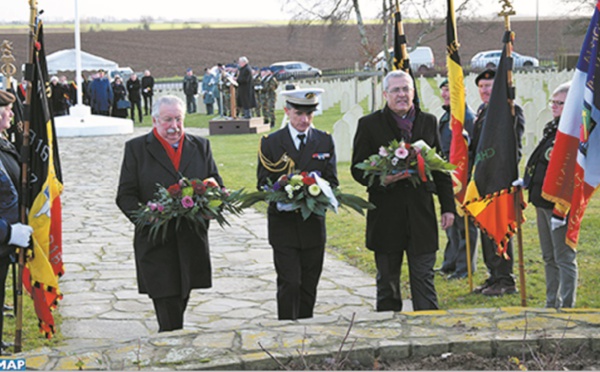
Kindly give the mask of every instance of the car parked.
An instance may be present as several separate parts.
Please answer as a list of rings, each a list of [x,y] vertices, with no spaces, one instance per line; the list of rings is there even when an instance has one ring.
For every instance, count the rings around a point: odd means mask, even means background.
[[[130,75],[134,73],[134,72],[131,67],[118,67],[118,69],[109,71],[108,75],[110,80],[112,81],[117,75],[121,77],[123,81],[127,81],[128,78],[129,80]],[[137,72],[138,78],[140,78],[143,76],[143,72]]]
[[[476,69],[496,68],[498,66],[502,52],[502,50],[493,50],[489,51],[483,51],[476,54],[471,60],[471,68]],[[511,54],[513,58],[513,68],[530,68],[539,66],[539,60],[534,57],[522,55],[516,52],[512,52]]]
[[[435,59],[431,48],[427,46],[419,46],[409,51],[409,58],[412,70],[420,73],[424,73],[435,67]],[[374,65],[377,70],[382,70],[387,72],[387,67],[388,65],[384,57],[384,51],[381,51],[371,62],[371,66]],[[393,48],[389,48],[390,59],[394,59],[394,52]],[[365,69],[370,69],[370,65],[366,64]]]
[[[314,78],[322,76],[322,71],[304,62],[296,61],[288,61],[284,62],[279,62],[271,64],[270,68],[273,72],[275,76],[278,80],[290,80],[308,78]]]

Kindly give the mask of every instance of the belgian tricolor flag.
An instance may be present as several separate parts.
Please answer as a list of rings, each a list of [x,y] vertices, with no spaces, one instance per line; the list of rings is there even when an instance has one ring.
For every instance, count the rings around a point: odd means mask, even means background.
[[[517,219],[515,204],[517,188],[512,186],[512,182],[518,178],[517,151],[518,149],[515,123],[517,119],[513,112],[514,108],[511,103],[515,95],[508,83],[508,72],[512,67],[512,58],[507,57],[508,50],[511,46],[512,32],[507,30],[504,36],[504,46],[496,74],[486,115],[479,142],[477,146],[471,180],[468,185],[463,208],[474,220],[475,224],[491,239],[497,244],[499,254],[506,256],[507,243],[516,231]]]
[[[62,297],[58,284],[58,278],[64,273],[62,257],[62,216],[60,195],[63,188],[59,156],[55,129],[48,102],[49,88],[42,24],[40,21],[36,26],[35,37],[31,77],[32,87],[29,109],[30,124],[29,129],[30,140],[29,145],[29,187],[26,201],[29,210],[27,223],[34,228],[33,237],[34,245],[33,254],[28,260],[23,275],[23,284],[32,297],[39,322],[40,329],[48,338],[52,337],[54,330],[54,320],[51,311]]]
[[[453,0],[448,0],[447,29],[447,58],[448,80],[450,96],[450,128],[452,132],[452,136],[450,150],[450,163],[455,165],[456,167],[452,174],[454,192],[458,205],[462,205],[465,195],[468,177],[468,146],[467,141],[463,135],[466,108],[464,78],[463,72],[458,51],[459,47],[457,36],[455,19],[454,4]]]

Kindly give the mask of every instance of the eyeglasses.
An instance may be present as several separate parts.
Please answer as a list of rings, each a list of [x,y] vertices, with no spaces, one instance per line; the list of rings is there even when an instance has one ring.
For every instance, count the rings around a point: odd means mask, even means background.
[[[390,90],[387,90],[388,93],[396,95],[400,93],[401,92],[407,94],[411,91],[413,90],[413,88],[408,86],[404,86],[406,87],[397,87]]]
[[[563,106],[565,102],[563,101],[553,100],[549,100],[549,106],[557,105],[558,106]]]

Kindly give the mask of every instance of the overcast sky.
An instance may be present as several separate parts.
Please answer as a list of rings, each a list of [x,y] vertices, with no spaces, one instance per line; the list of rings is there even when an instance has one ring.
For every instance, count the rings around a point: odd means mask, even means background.
[[[81,19],[92,17],[139,20],[143,16],[150,16],[155,19],[178,20],[192,19],[228,22],[244,20],[289,20],[291,15],[282,8],[283,0],[224,0],[220,1],[204,0],[175,0],[159,1],[137,0],[79,0],[79,11]],[[536,13],[536,3],[539,1],[539,17],[555,16],[564,16],[567,12],[560,0],[512,0],[513,5],[518,16],[534,17]],[[75,0],[38,0],[39,9],[45,10],[43,18],[47,22],[51,21],[70,20],[74,19],[74,8]],[[0,13],[0,22],[10,22],[15,21],[26,22],[29,18],[29,0],[3,0],[4,5]],[[361,0],[360,4],[365,18],[374,18],[380,9],[382,0]],[[488,16],[496,13],[501,9],[498,0],[481,0],[489,5],[481,7],[481,15]],[[445,17],[445,0],[440,0],[440,12],[439,17]],[[457,5],[461,0],[454,0]]]

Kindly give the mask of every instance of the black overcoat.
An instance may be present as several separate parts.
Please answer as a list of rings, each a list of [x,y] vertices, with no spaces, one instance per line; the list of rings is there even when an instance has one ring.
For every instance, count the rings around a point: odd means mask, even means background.
[[[262,138],[260,146],[262,155],[272,162],[277,162],[285,153],[294,161],[296,171],[319,171],[322,178],[326,179],[333,188],[338,186],[335,150],[333,140],[330,134],[313,128],[309,130],[305,148],[301,151],[297,150],[291,137],[290,130],[286,127]],[[313,214],[305,222],[298,211],[286,212],[278,211],[275,203],[270,203],[268,210],[268,225],[269,243],[276,249],[280,246],[303,249],[321,247],[325,245],[326,235],[325,218]],[[259,158],[257,170],[258,188],[262,189],[269,179],[274,183],[285,171],[272,172],[265,168]]]
[[[211,287],[211,268],[207,233],[198,234],[192,227],[182,222],[179,230],[175,231],[174,224],[170,224],[167,237],[164,242],[160,239],[150,241],[148,237],[149,228],[135,229],[134,246],[138,287],[139,293],[146,293],[152,298],[159,298],[177,296],[187,297],[191,289]],[[151,133],[132,139],[126,143],[116,200],[119,207],[133,223],[131,212],[149,200],[153,199],[157,183],[167,187],[177,182],[181,177],[205,179],[212,176],[222,186],[222,180],[213,159],[209,141],[201,137],[185,134],[180,164],[179,174],[175,169],[158,139]]]
[[[377,183],[368,188],[369,201],[377,207],[367,212],[366,243],[367,248],[373,251],[390,253],[409,249],[414,254],[435,252],[438,248],[438,228],[433,198],[433,193],[437,191],[442,213],[455,211],[451,177],[447,174],[433,171],[433,182],[422,183],[415,187],[407,180],[402,180],[384,187]],[[360,119],[354,139],[351,170],[353,178],[364,186],[368,186],[368,179],[363,177],[364,171],[353,167],[379,151],[380,146],[388,146],[393,139],[402,140],[402,135],[387,105],[383,110],[379,110]],[[441,149],[435,116],[417,110],[412,131],[411,143],[421,139],[440,153]]]
[[[236,81],[238,82],[237,95],[237,106],[243,109],[247,109],[256,107],[256,101],[254,93],[254,87],[251,67],[247,63],[244,67],[240,68]]]

